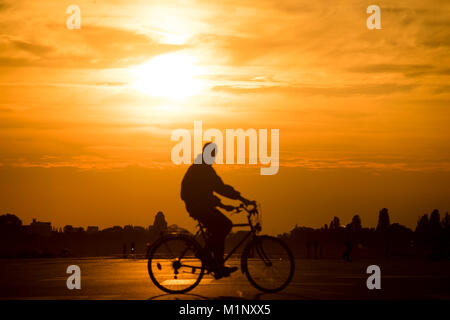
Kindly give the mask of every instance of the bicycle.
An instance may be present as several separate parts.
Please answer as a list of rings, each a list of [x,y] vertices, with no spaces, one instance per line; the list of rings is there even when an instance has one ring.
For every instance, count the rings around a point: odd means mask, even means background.
[[[158,288],[168,293],[185,293],[195,288],[200,282],[206,272],[214,274],[214,266],[210,250],[204,246],[197,240],[201,237],[203,243],[207,243],[207,235],[204,227],[200,222],[195,236],[183,234],[170,234],[163,236],[152,245],[148,260],[148,271],[151,279]],[[248,206],[242,204],[234,209],[234,213],[246,212],[248,223],[233,224],[233,227],[249,227],[250,229],[240,241],[226,256],[224,260],[227,261],[235,251],[239,248],[249,239],[241,254],[241,270],[253,286],[259,290],[272,293],[283,290],[291,281],[295,270],[295,263],[292,253],[288,247],[281,239],[266,235],[256,235],[262,230],[261,223],[261,216],[255,203]]]

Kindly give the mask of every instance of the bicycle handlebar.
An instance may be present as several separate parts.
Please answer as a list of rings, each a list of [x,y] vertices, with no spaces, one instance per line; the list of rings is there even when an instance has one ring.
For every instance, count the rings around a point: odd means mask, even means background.
[[[248,205],[246,205],[242,203],[239,206],[235,207],[234,211],[231,213],[239,213],[243,211],[245,211],[250,215],[254,214],[258,214],[257,206],[256,201],[254,201]],[[250,208],[251,207],[253,208]]]

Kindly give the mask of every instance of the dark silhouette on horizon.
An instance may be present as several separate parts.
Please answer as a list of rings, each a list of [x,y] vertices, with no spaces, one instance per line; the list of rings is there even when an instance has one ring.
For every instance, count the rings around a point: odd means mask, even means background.
[[[311,251],[311,242],[309,239],[306,244],[307,249],[306,250],[307,254],[306,252],[306,257],[308,260],[311,256],[310,249]]]
[[[425,214],[419,217],[416,228],[412,230],[397,223],[387,224],[389,215],[387,209],[383,208],[380,212],[377,228],[364,228],[357,218],[345,226],[335,224],[340,218],[334,217],[330,225],[325,224],[322,228],[312,228],[295,226],[291,231],[278,236],[287,242],[296,257],[303,258],[312,257],[313,241],[318,240],[320,258],[342,259],[342,253],[346,250],[345,243],[349,238],[353,239],[352,254],[352,260],[365,257],[402,256],[439,258],[450,259],[450,217],[448,212],[441,218],[438,210],[434,210],[429,214]],[[161,236],[161,232],[176,232],[189,234],[188,231],[173,224],[168,225],[162,212],[156,214],[154,224],[146,228],[138,226],[115,226],[101,230],[97,227],[91,225],[86,229],[69,225],[58,229],[52,228],[50,222],[40,222],[35,220],[29,225],[23,225],[21,220],[15,215],[11,214],[0,215],[0,258],[64,257],[73,256],[112,256],[123,257],[125,252],[124,245],[135,241],[136,246],[135,250],[137,257],[144,257],[152,243]],[[226,248],[233,246],[241,240],[245,231],[237,231],[229,235],[226,240]]]
[[[348,240],[344,242],[345,246],[345,251],[343,255],[343,259],[349,262],[351,261],[350,257],[352,249],[352,245],[350,240]]]

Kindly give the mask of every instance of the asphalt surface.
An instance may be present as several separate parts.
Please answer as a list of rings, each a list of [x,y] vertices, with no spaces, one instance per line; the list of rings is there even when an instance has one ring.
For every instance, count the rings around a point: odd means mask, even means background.
[[[296,268],[294,277],[290,285],[280,293],[272,294],[265,294],[252,287],[245,275],[238,271],[228,278],[216,280],[207,274],[196,288],[187,294],[166,294],[156,287],[149,278],[146,260],[99,258],[67,259],[42,259],[0,260],[0,299],[173,299],[255,299],[259,300],[276,299],[450,299],[450,261],[430,261],[411,259],[378,259],[347,262],[338,260],[312,260],[300,259],[296,260]],[[366,280],[370,275],[366,273],[367,266],[376,264],[381,268],[381,290],[368,290]],[[68,290],[66,283],[68,276],[66,270],[69,265],[79,265],[81,272],[81,289]],[[239,266],[239,259],[229,261],[231,265]]]

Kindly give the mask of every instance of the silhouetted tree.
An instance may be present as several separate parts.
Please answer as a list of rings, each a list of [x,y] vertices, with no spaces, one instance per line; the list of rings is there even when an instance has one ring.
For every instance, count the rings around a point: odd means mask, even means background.
[[[446,212],[446,214],[442,220],[442,225],[443,229],[447,229],[446,230],[450,229],[450,217],[448,212]]]
[[[423,216],[419,218],[415,231],[415,232],[420,233],[427,233],[429,229],[429,223],[428,214],[424,214]]]
[[[442,235],[442,251],[441,253],[443,257],[445,257],[450,258],[450,217],[448,212],[445,213],[447,214],[443,217],[442,222],[442,227],[441,231]]]
[[[439,232],[440,228],[441,228],[440,219],[440,215],[439,210],[435,209],[434,209],[430,215],[429,224],[430,232]]]
[[[339,218],[335,216],[331,222],[330,221],[330,225],[329,229],[332,230],[337,230],[340,226],[340,220]]]
[[[439,210],[435,209],[431,212],[429,220],[427,233],[425,236],[426,242],[430,247],[431,251],[431,255],[435,257],[441,256],[443,254],[444,234],[440,231],[442,231],[441,226],[440,215]]]
[[[352,219],[351,226],[351,230],[356,231],[360,231],[362,228],[362,224],[361,219],[359,215],[354,215]]]
[[[390,224],[390,220],[388,210],[387,208],[384,208],[379,211],[379,215],[378,222],[376,230],[379,231],[385,231],[389,228]]]

